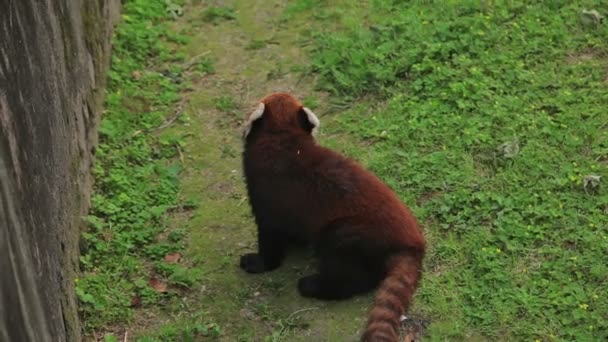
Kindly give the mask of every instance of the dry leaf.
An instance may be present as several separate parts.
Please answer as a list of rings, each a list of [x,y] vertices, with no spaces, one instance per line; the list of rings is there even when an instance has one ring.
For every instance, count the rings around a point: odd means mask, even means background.
[[[104,230],[102,233],[102,234],[104,241],[108,242],[112,240],[112,237],[113,235],[111,230]]]
[[[179,262],[180,259],[181,261],[182,254],[178,252],[174,252],[176,253],[172,253],[165,255],[164,260],[168,263],[175,263]]]
[[[580,14],[581,18],[583,24],[589,26],[593,25],[594,26],[598,25],[602,22],[604,18],[598,11],[594,10],[589,10],[583,9]]]
[[[415,332],[414,331],[410,331],[403,337],[402,342],[415,342],[417,341]]]
[[[149,285],[155,290],[158,292],[162,292],[163,293],[167,291],[167,283],[162,280],[158,279],[159,278],[151,277],[149,281]]]
[[[583,179],[583,186],[585,191],[592,190],[600,187],[601,176],[597,175],[585,175]]]
[[[519,143],[517,139],[514,139],[516,140],[506,142],[497,147],[497,152],[498,150],[499,155],[509,159],[511,159],[518,155],[520,148]]]
[[[134,295],[131,300],[131,307],[136,307],[140,305],[141,303],[141,297],[138,295]]]

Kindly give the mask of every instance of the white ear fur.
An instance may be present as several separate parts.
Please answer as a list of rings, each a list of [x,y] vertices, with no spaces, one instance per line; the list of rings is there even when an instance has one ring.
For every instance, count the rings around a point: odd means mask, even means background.
[[[316,115],[310,109],[306,107],[302,107],[303,111],[306,113],[308,120],[313,126],[312,132],[313,136],[315,134],[317,129],[320,125],[320,122]]]
[[[251,129],[251,127],[254,121],[261,118],[264,112],[265,108],[265,107],[264,103],[259,103],[258,107],[251,113],[248,119],[245,124],[245,129],[243,135],[245,139],[249,133]]]

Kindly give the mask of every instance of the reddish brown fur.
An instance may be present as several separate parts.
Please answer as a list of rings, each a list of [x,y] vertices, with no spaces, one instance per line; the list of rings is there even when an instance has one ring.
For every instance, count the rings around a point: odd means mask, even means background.
[[[244,166],[251,206],[258,226],[259,253],[244,255],[241,260],[241,267],[252,273],[268,271],[278,267],[283,259],[288,242],[294,240],[312,242],[317,248],[321,261],[318,274],[300,279],[299,291],[304,295],[324,299],[342,299],[369,290],[379,284],[374,306],[370,312],[368,324],[363,337],[363,341],[396,341],[400,315],[407,310],[418,284],[425,248],[423,235],[414,217],[393,191],[373,174],[352,160],[316,144],[311,132],[313,126],[297,100],[289,94],[277,93],[264,98],[265,109],[261,118],[253,122],[250,133],[245,137]]]

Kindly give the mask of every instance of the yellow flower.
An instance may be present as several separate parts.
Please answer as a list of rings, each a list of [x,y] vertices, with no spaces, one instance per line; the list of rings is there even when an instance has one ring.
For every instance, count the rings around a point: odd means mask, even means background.
[[[589,307],[589,305],[585,303],[581,304],[579,304],[579,308],[584,309],[582,310],[587,310]]]

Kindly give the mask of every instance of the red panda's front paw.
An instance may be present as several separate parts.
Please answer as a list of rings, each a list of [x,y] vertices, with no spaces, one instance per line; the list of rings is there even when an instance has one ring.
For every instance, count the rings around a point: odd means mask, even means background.
[[[244,270],[249,273],[261,273],[267,270],[263,259],[259,254],[253,253],[247,253],[249,254],[242,255],[240,261],[240,267]]]

